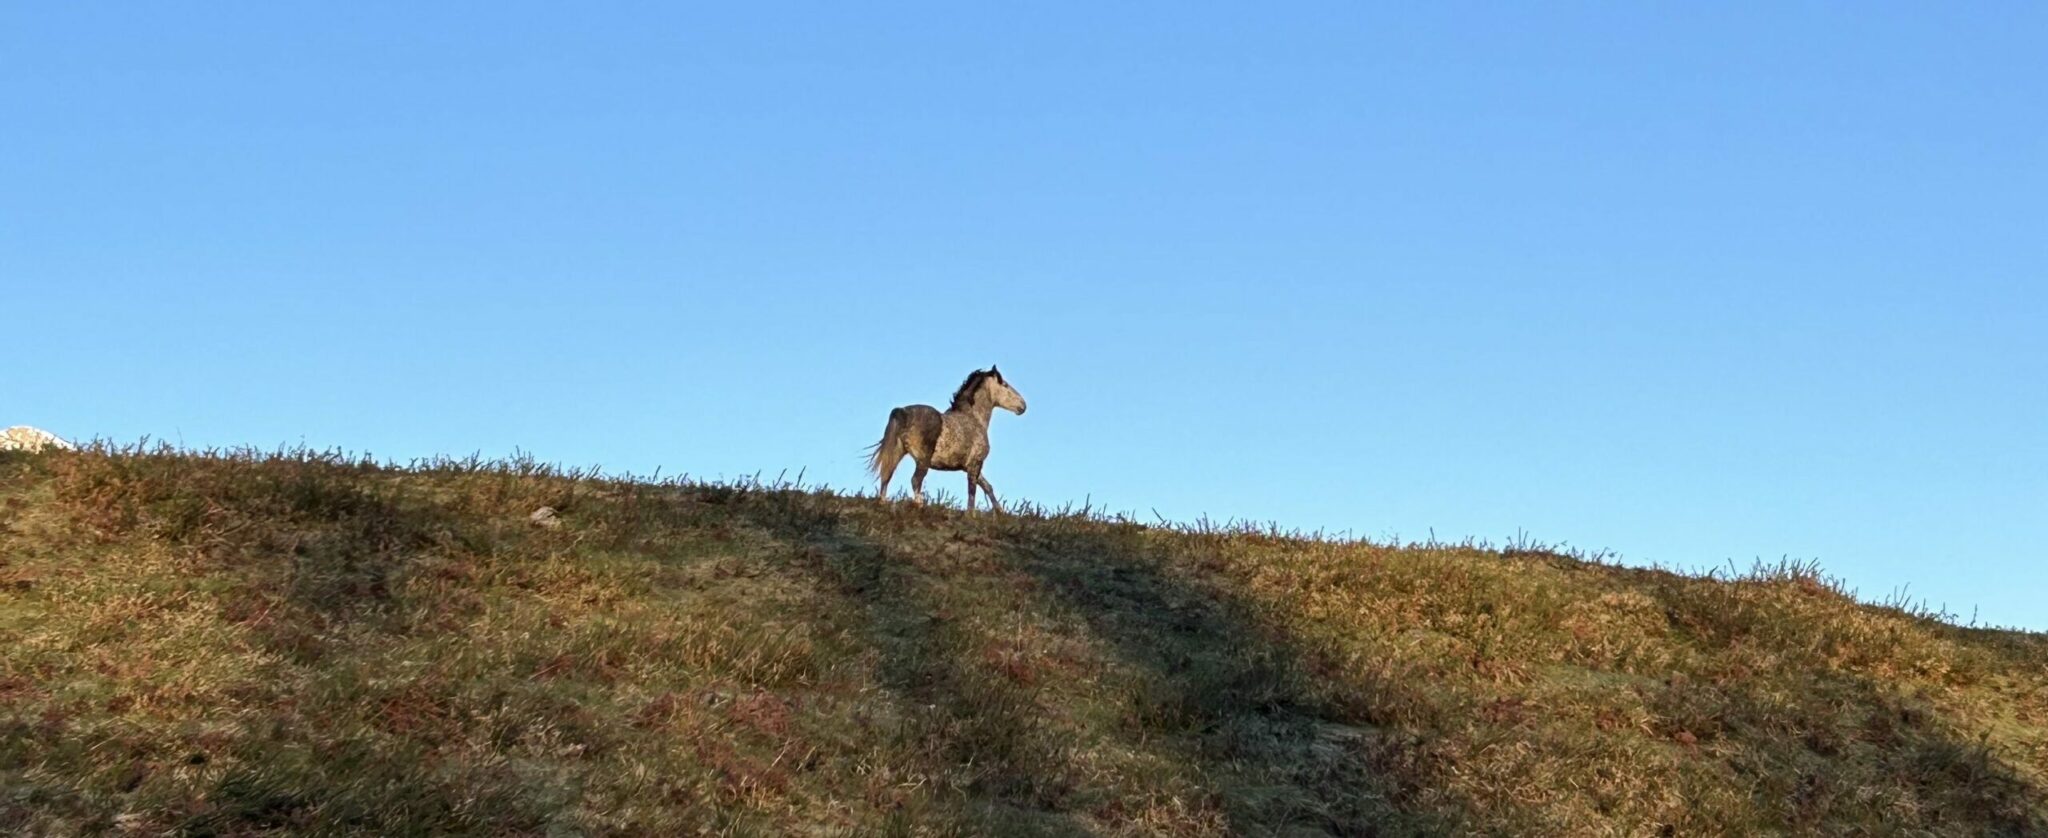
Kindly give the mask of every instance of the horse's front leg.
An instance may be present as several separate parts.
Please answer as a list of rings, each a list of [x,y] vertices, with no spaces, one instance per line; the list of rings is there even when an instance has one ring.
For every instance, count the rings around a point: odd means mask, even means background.
[[[978,482],[982,491],[987,497],[991,510],[999,514],[1004,511],[991,484],[977,473],[973,478],[973,482]]]
[[[977,478],[973,472],[967,472],[967,479],[966,510],[970,515],[975,511],[977,484]]]

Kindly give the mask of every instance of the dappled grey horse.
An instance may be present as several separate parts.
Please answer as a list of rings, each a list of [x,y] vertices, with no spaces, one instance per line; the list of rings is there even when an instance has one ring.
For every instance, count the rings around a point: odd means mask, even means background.
[[[895,408],[891,412],[883,437],[871,450],[869,468],[880,480],[880,497],[886,498],[893,473],[906,453],[917,463],[911,484],[916,503],[924,503],[922,484],[928,470],[965,471],[967,478],[966,510],[974,511],[977,487],[987,494],[991,509],[1002,511],[992,486],[982,476],[983,464],[989,452],[988,432],[993,409],[1000,407],[1021,416],[1027,408],[1024,398],[1005,381],[999,370],[993,367],[971,373],[954,394],[950,407],[943,413],[928,405],[919,404]]]

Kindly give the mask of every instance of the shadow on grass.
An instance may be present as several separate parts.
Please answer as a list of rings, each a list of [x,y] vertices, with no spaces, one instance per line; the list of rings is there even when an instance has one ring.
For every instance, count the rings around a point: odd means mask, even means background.
[[[1178,576],[1144,540],[1142,528],[1081,517],[964,519],[948,509],[868,506],[816,495],[763,493],[731,507],[755,526],[786,543],[860,615],[867,641],[879,654],[884,683],[908,705],[930,710],[916,734],[928,772],[957,779],[945,818],[958,830],[975,834],[1063,834],[1083,832],[1085,818],[1099,826],[1239,834],[1440,834],[1457,831],[1470,817],[1461,807],[1418,803],[1415,741],[1372,728],[1372,708],[1335,706],[1316,696],[1302,651],[1250,620],[1248,606]],[[1071,760],[1075,745],[1044,729],[1032,686],[1007,679],[979,655],[978,640],[934,604],[934,585],[1010,584],[1021,577],[1020,596],[1036,596],[1036,606],[1079,622],[1118,667],[1132,673],[1113,697],[1119,716],[1102,735],[1174,763],[1172,775],[1147,782],[1093,778]],[[986,562],[932,556],[946,539],[965,539],[989,548]],[[1162,825],[1158,805],[1163,803],[1179,820]]]
[[[1671,620],[1685,628],[1695,646],[1712,651],[1748,647],[1776,650],[1786,657],[1785,672],[1753,672],[1707,680],[1672,677],[1647,696],[1661,735],[1685,735],[1730,769],[1753,800],[1753,809],[1776,829],[1832,833],[1893,829],[1912,834],[2025,836],[2048,834],[2048,796],[1994,751],[1988,739],[1973,739],[1953,726],[1925,692],[1927,679],[1887,680],[1832,663],[1813,651],[1830,645],[1826,635],[1843,629],[1825,622],[1811,622],[1746,602],[1736,591],[1737,581],[1683,593],[1683,586],[1659,585],[1654,589]],[[1981,637],[1962,654],[1998,659],[2017,669],[2044,663],[2011,656],[2024,650],[2024,638]],[[1924,629],[1944,635],[1964,630],[1933,623]],[[1875,640],[1861,639],[1867,653],[1884,653]],[[1950,659],[1947,664],[1980,666]]]
[[[1101,826],[1158,830],[1158,823],[1123,820],[1150,799],[1187,793],[1190,815],[1162,831],[1256,834],[1465,834],[1505,829],[1599,829],[1615,822],[1558,823],[1561,814],[1502,792],[1481,802],[1455,786],[1456,770],[1433,737],[1460,736],[1471,746],[1496,738],[1543,747],[1548,740],[1470,719],[1415,719],[1435,684],[1372,684],[1317,655],[1226,585],[1204,582],[1210,555],[1220,567],[1226,535],[1178,534],[1170,554],[1142,527],[1079,516],[968,519],[951,510],[886,507],[815,494],[764,494],[734,510],[796,551],[860,615],[867,641],[879,654],[885,682],[906,704],[931,710],[919,735],[927,771],[954,779],[946,815],[961,832],[1059,834]],[[1935,834],[2041,835],[2039,792],[1986,748],[1934,723],[1936,715],[1871,678],[1819,670],[1711,686],[1679,677],[1645,694],[1664,741],[1681,741],[1699,767],[1679,772],[1677,795],[1716,794],[1725,805],[1708,813],[1683,806],[1666,813],[1661,835],[1754,825],[1808,832],[1915,823]],[[1089,684],[1119,715],[1087,732],[1177,763],[1179,780],[1149,784],[1089,773],[1041,717],[1032,686],[1012,682],[977,652],[984,642],[938,604],[941,588],[978,585],[1016,591],[1015,609],[1036,608],[1078,622],[1095,646],[1136,677]],[[1547,778],[1526,776],[1516,782],[1541,791]]]

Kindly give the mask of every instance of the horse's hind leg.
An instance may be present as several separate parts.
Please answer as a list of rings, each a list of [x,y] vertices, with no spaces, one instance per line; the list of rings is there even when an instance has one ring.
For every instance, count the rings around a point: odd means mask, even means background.
[[[929,468],[920,460],[916,465],[916,469],[912,477],[912,488],[916,503],[922,506],[925,502],[925,497],[922,486]]]

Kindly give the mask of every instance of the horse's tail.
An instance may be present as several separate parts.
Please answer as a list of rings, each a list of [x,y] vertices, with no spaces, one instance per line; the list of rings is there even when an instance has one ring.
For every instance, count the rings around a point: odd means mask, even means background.
[[[903,438],[906,422],[906,411],[901,407],[892,409],[882,438],[868,449],[868,470],[873,476],[882,477],[885,468],[894,466],[904,456]]]

